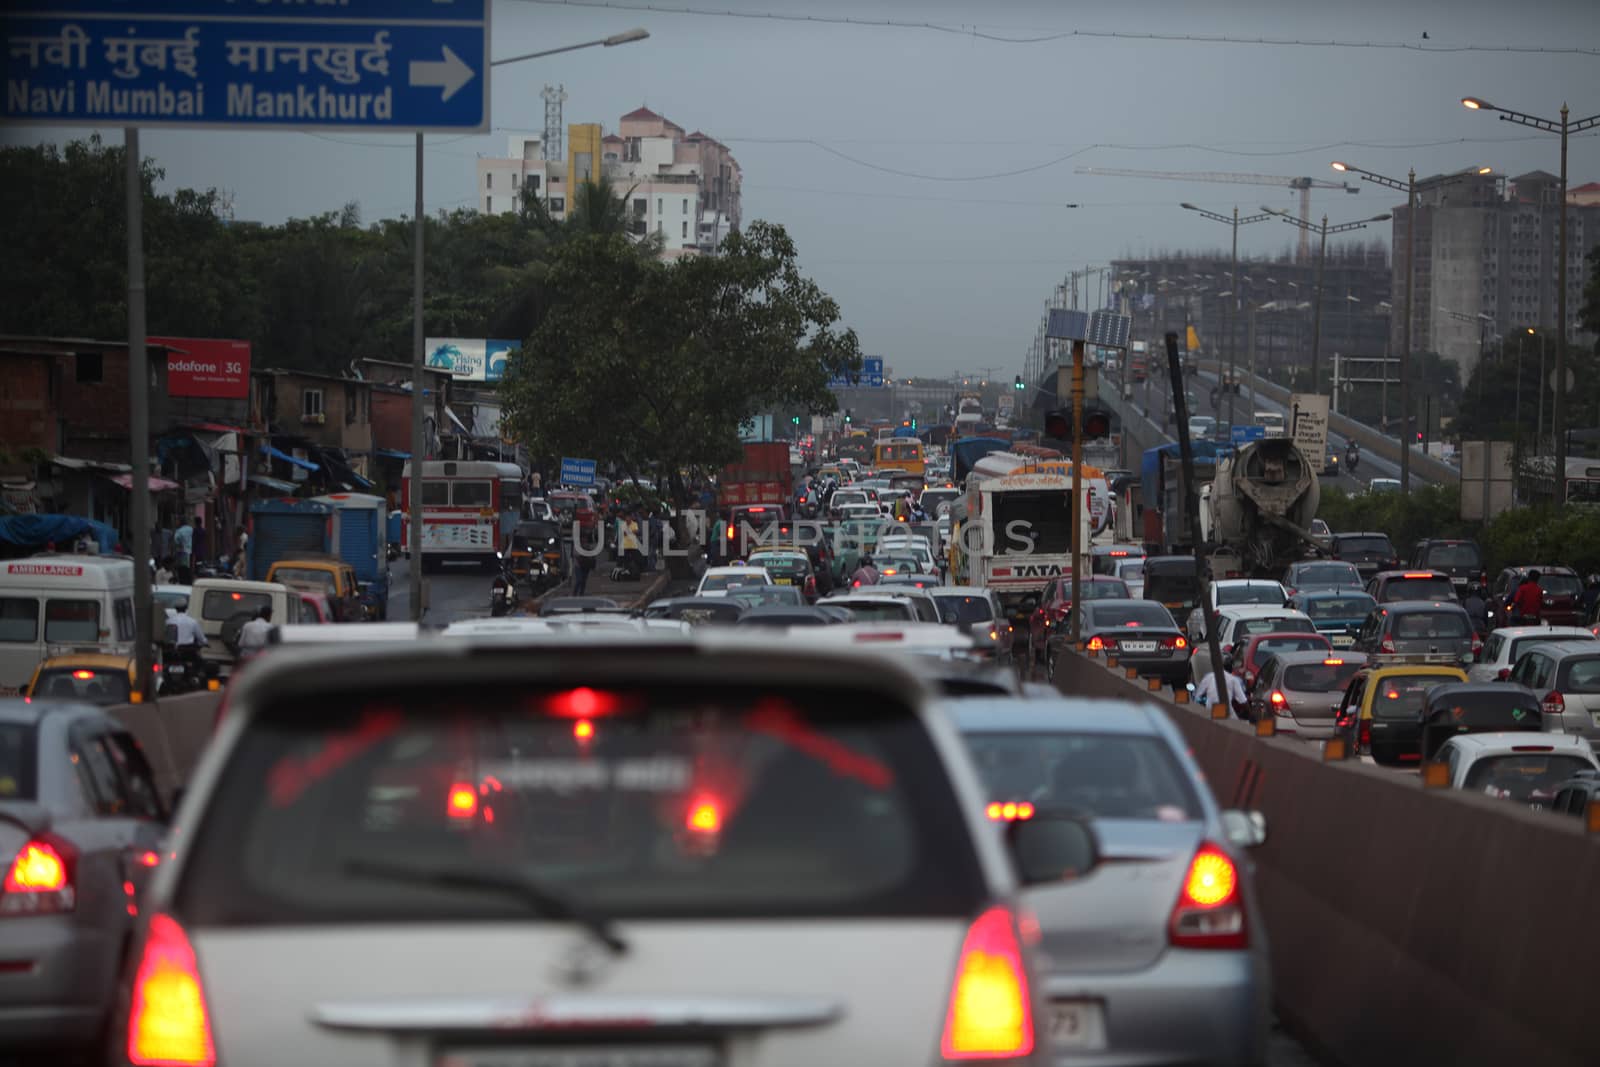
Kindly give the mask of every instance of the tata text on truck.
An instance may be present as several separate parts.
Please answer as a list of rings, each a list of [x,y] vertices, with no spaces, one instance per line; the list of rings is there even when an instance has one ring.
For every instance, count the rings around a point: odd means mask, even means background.
[[[981,586],[994,590],[1019,633],[1027,634],[1026,620],[1052,579],[1071,572],[1072,522],[1080,523],[1080,544],[1086,554],[1089,546],[1088,486],[1084,487],[1084,506],[1073,507],[1071,475],[1048,473],[1024,473],[986,479],[969,478],[966,495],[951,505],[950,558],[954,584]]]

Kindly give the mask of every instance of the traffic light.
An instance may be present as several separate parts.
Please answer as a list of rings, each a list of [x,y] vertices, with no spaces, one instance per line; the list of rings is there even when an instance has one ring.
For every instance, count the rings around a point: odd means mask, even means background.
[[[1058,408],[1047,411],[1044,418],[1044,427],[1046,436],[1063,440],[1071,438],[1073,421],[1071,410]]]
[[[791,418],[792,425],[799,426],[801,421],[800,416],[796,415]]]
[[[1018,391],[1023,391],[1026,387],[1021,376],[1017,375],[1015,378],[1013,388]]]
[[[1109,410],[1097,405],[1086,405],[1083,414],[1083,436],[1086,441],[1109,437],[1112,432],[1112,419]],[[1044,418],[1045,435],[1060,440],[1070,440],[1073,435],[1073,421],[1071,408],[1058,408],[1047,411]]]
[[[1098,439],[1110,436],[1112,428],[1110,412],[1101,407],[1087,407],[1084,413],[1084,439]]]
[[[847,425],[852,422],[852,412],[849,408],[844,413],[844,421]]]
[[[918,426],[918,422],[915,416],[910,421],[910,427],[913,431],[917,430]]]

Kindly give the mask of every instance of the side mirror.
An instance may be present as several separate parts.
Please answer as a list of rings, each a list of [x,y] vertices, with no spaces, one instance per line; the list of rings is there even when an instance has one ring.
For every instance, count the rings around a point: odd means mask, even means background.
[[[1267,838],[1267,828],[1265,816],[1259,811],[1248,811],[1236,809],[1226,809],[1221,812],[1220,817],[1224,833],[1231,844],[1243,848],[1254,848],[1264,844]]]
[[[1038,811],[1032,818],[1007,823],[1006,842],[1023,885],[1030,886],[1053,884],[1081,877],[1095,868],[1100,860],[1100,849],[1093,831],[1086,820],[1065,811]]]

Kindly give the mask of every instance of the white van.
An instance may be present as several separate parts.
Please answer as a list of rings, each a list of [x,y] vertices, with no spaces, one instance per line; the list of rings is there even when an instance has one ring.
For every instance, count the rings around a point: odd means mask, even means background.
[[[5,562],[0,569],[0,696],[17,696],[28,683],[39,663],[50,655],[86,650],[129,655],[135,650],[134,563],[129,557],[46,553]]]
[[[300,597],[283,584],[220,578],[196,580],[193,584],[186,613],[199,622],[209,641],[203,658],[230,666],[236,658],[226,641],[263,607],[271,606],[273,623],[293,625],[317,622],[315,618],[303,615]],[[231,623],[233,634],[226,633]]]
[[[1286,432],[1285,419],[1283,413],[1272,411],[1256,411],[1253,416],[1256,423],[1264,427],[1265,437],[1270,438],[1280,438],[1285,436]]]

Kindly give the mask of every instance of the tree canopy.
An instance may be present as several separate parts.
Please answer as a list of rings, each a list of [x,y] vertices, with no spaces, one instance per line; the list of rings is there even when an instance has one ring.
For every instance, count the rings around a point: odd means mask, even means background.
[[[575,238],[556,250],[545,283],[548,311],[509,365],[502,389],[505,418],[513,433],[537,456],[582,456],[636,471],[658,468],[671,480],[683,469],[709,468],[738,457],[740,423],[775,406],[821,414],[836,409],[826,381],[834,375],[861,367],[855,332],[840,327],[838,305],[798,270],[795,245],[781,226],[759,222],[726,240],[719,256],[687,257],[663,264],[620,235],[593,234]]]

